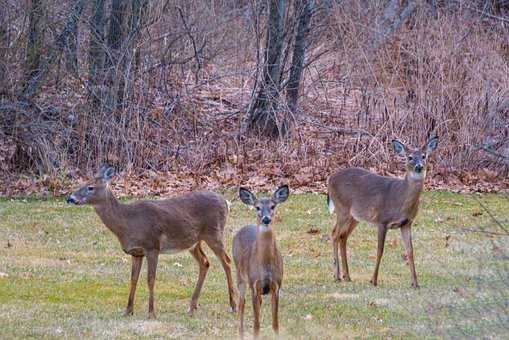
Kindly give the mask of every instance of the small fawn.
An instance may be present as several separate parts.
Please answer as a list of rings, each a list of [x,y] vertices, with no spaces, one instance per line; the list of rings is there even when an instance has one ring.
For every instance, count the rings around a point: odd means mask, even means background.
[[[360,220],[375,224],[378,228],[378,244],[376,264],[371,283],[377,286],[378,272],[380,263],[383,252],[387,229],[400,229],[403,243],[405,247],[412,277],[412,287],[418,288],[417,277],[414,262],[411,232],[411,225],[418,212],[419,202],[426,174],[426,160],[438,144],[438,137],[434,136],[422,149],[409,148],[396,139],[392,141],[395,152],[400,155],[406,157],[406,174],[404,179],[386,177],[377,175],[360,168],[350,168],[339,171],[328,179],[328,205],[331,213],[335,211],[337,215],[337,220],[332,233],[332,237],[334,260],[334,272],[336,280],[341,281],[338,252],[338,243],[341,255],[343,280],[350,281],[347,259],[347,239]]]
[[[289,193],[289,187],[285,185],[278,188],[271,198],[258,199],[248,189],[240,188],[239,195],[242,202],[256,208],[257,216],[257,224],[248,225],[239,230],[233,240],[233,257],[237,272],[237,282],[240,295],[239,300],[239,312],[240,324],[239,331],[242,338],[244,333],[244,315],[245,297],[247,285],[251,288],[254,315],[254,334],[256,338],[259,334],[260,326],[260,312],[262,300],[262,296],[271,293],[272,307],[272,328],[277,333],[279,329],[278,316],[279,292],[282,283],[283,273],[283,263],[281,255],[277,247],[275,233],[271,223],[275,213],[277,205],[287,200]]]
[[[154,303],[154,287],[159,254],[164,253],[176,253],[188,249],[198,263],[199,267],[198,280],[191,301],[189,312],[192,314],[197,308],[197,304],[203,283],[209,267],[209,262],[202,249],[202,242],[206,243],[220,260],[226,274],[231,308],[235,312],[234,291],[230,265],[231,261],[225,250],[224,243],[224,229],[228,211],[227,201],[218,194],[211,192],[194,192],[170,199],[160,200],[143,200],[128,204],[123,204],[116,199],[108,186],[115,173],[113,168],[104,166],[99,172],[94,179],[76,191],[66,201],[77,205],[86,204],[92,205],[106,227],[113,232],[118,239],[124,252],[132,256],[132,267],[129,299],[124,315],[132,315],[136,288],[144,256],[147,258],[148,268],[149,308],[148,312],[149,318],[155,318]]]

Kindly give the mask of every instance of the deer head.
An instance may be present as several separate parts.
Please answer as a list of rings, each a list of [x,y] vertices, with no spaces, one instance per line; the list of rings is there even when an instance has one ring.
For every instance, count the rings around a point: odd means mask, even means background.
[[[72,203],[78,205],[87,204],[96,205],[102,202],[107,199],[109,191],[108,186],[111,180],[115,175],[115,169],[111,167],[107,166],[103,166],[91,181],[88,182],[83,186],[75,191],[68,197],[67,202]]]
[[[395,152],[400,155],[406,157],[406,166],[407,172],[410,176],[410,178],[417,179],[423,179],[426,174],[426,162],[428,157],[436,148],[438,144],[438,136],[433,136],[435,137],[430,138],[426,145],[421,148],[415,148],[406,146],[398,140],[393,140],[392,142]]]
[[[257,223],[265,226],[269,226],[273,219],[276,210],[276,206],[281,203],[287,200],[289,193],[289,188],[286,184],[278,188],[274,193],[271,198],[265,198],[257,199],[255,195],[247,189],[242,187],[239,190],[239,196],[242,202],[248,205],[255,206],[257,213]]]

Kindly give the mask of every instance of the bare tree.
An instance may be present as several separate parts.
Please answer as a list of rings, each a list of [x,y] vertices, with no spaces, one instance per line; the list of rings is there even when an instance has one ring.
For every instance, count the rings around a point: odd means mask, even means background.
[[[102,85],[104,74],[105,53],[104,42],[105,18],[105,0],[94,0],[92,3],[92,15],[90,23],[90,42],[88,55],[89,69],[89,84],[88,88],[89,92],[89,106],[92,111],[96,111],[101,103],[103,94]]]
[[[28,86],[32,78],[36,76],[40,70],[41,63],[42,49],[44,42],[44,32],[42,23],[44,14],[43,1],[41,0],[32,0],[30,4],[29,15],[29,27],[25,61],[25,82],[24,86]]]
[[[272,137],[286,134],[285,127],[279,125],[277,116],[280,86],[280,77],[281,57],[283,49],[283,38],[286,4],[286,0],[269,0],[267,32],[266,43],[264,51],[264,60],[262,76],[258,89],[249,111],[247,130],[251,132],[255,132]]]
[[[303,70],[306,50],[308,43],[308,39],[312,14],[315,4],[314,0],[299,0],[295,2],[296,12],[298,16],[292,59],[289,78],[286,91],[287,103],[290,111],[295,114],[297,110],[297,103],[299,95],[299,91]]]
[[[418,0],[408,0],[404,1],[398,0],[390,0],[387,5],[384,11],[382,20],[378,25],[376,29],[374,38],[371,45],[371,50],[374,52],[380,48],[395,31],[399,29],[404,22],[412,15],[418,6]]]
[[[27,71],[29,72],[29,76],[22,91],[21,96],[25,98],[29,98],[37,92],[48,74],[51,67],[68,45],[68,38],[74,31],[84,9],[85,4],[85,0],[76,0],[73,6],[63,29],[56,39],[54,45],[50,50],[49,56],[41,63],[41,50],[30,42],[27,51]],[[32,30],[30,30],[29,41],[33,38],[36,42],[38,36],[30,37]]]

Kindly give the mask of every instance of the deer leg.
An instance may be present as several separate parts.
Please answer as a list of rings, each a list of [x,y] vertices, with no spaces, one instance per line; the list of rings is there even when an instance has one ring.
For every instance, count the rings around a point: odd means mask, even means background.
[[[226,275],[229,295],[229,301],[231,308],[231,312],[235,312],[236,310],[235,295],[232,276],[231,269],[231,260],[224,249],[224,246],[222,242],[218,243],[210,243],[206,242],[213,251],[220,261],[222,265]]]
[[[277,284],[273,284],[271,288],[272,298],[272,327],[275,333],[278,334],[279,332],[278,312],[279,298],[279,288]]]
[[[244,315],[245,301],[246,285],[243,281],[238,283],[239,295],[239,300],[238,309],[240,322],[239,329],[240,337],[243,338],[244,336]]]
[[[338,221],[335,226],[333,230],[331,235],[333,250],[333,259],[334,273],[334,277],[336,281],[341,281],[341,277],[340,270],[338,244],[339,242],[338,237],[340,226]]]
[[[349,274],[349,270],[347,260],[347,240],[349,236],[353,230],[356,226],[358,222],[351,218],[348,224],[347,228],[342,230],[339,236],[339,244],[341,256],[342,264],[342,268],[343,280],[350,282],[351,280]]]
[[[409,261],[411,273],[412,281],[412,287],[415,288],[419,288],[419,286],[417,280],[417,276],[414,261],[413,252],[413,248],[411,234],[411,224],[407,224],[401,227],[401,234],[402,240],[404,244],[408,261]]]
[[[378,228],[378,239],[377,258],[375,268],[375,269],[371,283],[375,286],[377,286],[377,282],[379,266],[380,264],[384,249],[384,245],[387,232],[387,226],[385,225],[380,225]]]
[[[261,301],[261,292],[260,281],[256,281],[252,290],[252,300],[254,315],[254,323],[253,327],[254,331],[254,336],[256,339],[259,335],[260,329],[260,323]]]
[[[151,251],[147,253],[148,275],[147,279],[148,283],[149,291],[149,304],[148,319],[156,319],[154,308],[154,289],[158,259],[158,255],[159,255],[158,251]]]
[[[189,310],[189,314],[192,315],[197,308],[197,304],[201,291],[208,269],[210,265],[208,259],[204,253],[201,247],[201,242],[198,242],[195,247],[194,247],[189,251],[198,263],[199,267],[199,273],[198,278],[195,289],[193,293]]]
[[[140,257],[132,256],[132,268],[131,272],[130,291],[127,307],[124,313],[124,316],[129,316],[133,314],[133,310],[135,294],[137,286],[137,283],[142,265],[143,257]]]

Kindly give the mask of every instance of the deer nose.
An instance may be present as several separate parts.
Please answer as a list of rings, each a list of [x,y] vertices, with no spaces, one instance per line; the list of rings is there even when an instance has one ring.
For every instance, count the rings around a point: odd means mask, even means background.
[[[72,196],[69,196],[66,201],[67,203],[76,204],[77,204],[77,200]]]
[[[262,219],[262,223],[266,225],[270,224],[271,222],[271,218],[267,216],[264,216]]]
[[[415,170],[417,173],[421,173],[423,169],[423,168],[422,164],[418,164],[415,166]]]

